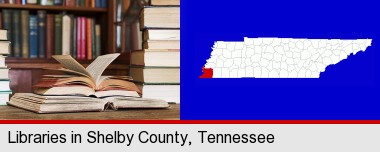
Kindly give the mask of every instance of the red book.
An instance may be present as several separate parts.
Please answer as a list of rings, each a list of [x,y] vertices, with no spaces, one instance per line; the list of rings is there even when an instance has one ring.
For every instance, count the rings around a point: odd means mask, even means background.
[[[54,36],[55,38],[54,33],[54,16],[53,14],[49,14],[47,15],[46,28],[47,28],[46,35],[47,39],[46,46],[46,57],[49,59],[53,58],[52,57],[53,52],[55,51],[54,48]]]
[[[87,22],[85,17],[82,17],[81,20],[81,39],[82,37],[81,46],[81,57],[82,61],[84,59],[86,59],[86,49],[87,51],[86,44],[86,28],[87,24],[86,24]]]
[[[81,23],[82,25],[81,21],[81,17],[78,17],[76,18],[77,22],[77,53],[76,51],[77,55],[77,59],[81,59],[81,47],[82,49],[81,45],[81,41],[82,43],[81,38],[82,40],[81,35]]]
[[[76,1],[74,0],[66,0],[65,3],[66,6],[76,6]]]
[[[15,4],[22,4],[22,1],[20,0],[15,0]]]

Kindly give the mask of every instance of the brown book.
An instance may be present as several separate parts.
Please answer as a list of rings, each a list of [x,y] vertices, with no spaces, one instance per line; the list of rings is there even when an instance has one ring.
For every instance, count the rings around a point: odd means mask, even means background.
[[[115,110],[125,108],[168,108],[169,104],[163,100],[142,98],[128,97],[118,97],[102,98],[102,99],[90,97],[72,96],[43,96],[31,93],[15,93],[7,104],[13,106],[30,111],[37,113],[52,113],[75,112],[102,111],[109,110]]]
[[[91,60],[92,58],[92,35],[91,35],[92,33],[91,28],[92,30],[91,25],[92,25],[91,23],[92,19],[91,18],[87,18],[86,23],[86,42],[87,40],[86,45],[87,45],[86,49],[87,47],[86,52],[87,50],[86,54],[87,52],[86,56],[88,60]]]
[[[65,5],[68,6],[76,6],[76,0],[65,0]]]
[[[144,49],[180,49],[180,41],[178,40],[149,40],[145,42],[144,43]]]
[[[21,54],[23,58],[28,58],[29,56],[29,11],[27,10],[22,10],[21,13],[21,53],[23,54]]]
[[[47,17],[46,25],[47,29],[46,35],[47,39],[46,48],[46,58],[51,59],[53,54],[55,50],[53,49],[55,49],[54,44],[55,43],[54,38],[55,37],[54,34],[54,15],[52,14],[48,14]]]

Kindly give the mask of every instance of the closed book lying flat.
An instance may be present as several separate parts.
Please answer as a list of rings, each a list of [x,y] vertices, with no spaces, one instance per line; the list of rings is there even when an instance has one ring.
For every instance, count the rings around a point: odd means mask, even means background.
[[[142,91],[142,97],[145,98],[159,99],[164,100],[168,102],[180,103],[180,85],[165,85],[159,84],[155,85],[143,84],[137,84],[138,88]]]
[[[159,28],[157,29],[164,28],[173,28],[177,29],[180,28],[180,7],[145,7],[142,11],[140,17],[141,15],[140,21],[141,25],[141,29],[152,28]]]
[[[158,67],[138,66],[130,66],[130,75],[133,79],[133,81],[148,84],[179,84],[180,82],[180,68],[178,67]]]
[[[0,29],[0,40],[9,40],[8,37],[8,30]]]
[[[5,63],[5,56],[1,55],[0,56],[0,68],[7,68],[6,64]]]
[[[10,52],[10,42],[8,41],[0,41],[0,55],[6,55],[10,53],[9,50]]]
[[[105,98],[101,99],[88,97],[68,96],[42,96],[30,93],[15,93],[7,104],[13,106],[23,109],[38,113],[53,113],[76,112],[103,111],[108,110],[115,110],[125,108],[168,108],[169,104],[163,100],[140,98],[127,98],[123,97],[113,98]]]
[[[180,0],[150,0],[150,5],[157,6],[165,6],[178,5],[176,6],[180,5]]]
[[[9,92],[11,90],[9,86],[10,86],[10,80],[8,79],[0,79],[0,92]]]
[[[0,107],[2,105],[6,105],[6,104],[9,100],[9,98],[12,93],[11,91],[0,91]]]
[[[131,63],[132,65],[151,66],[162,66],[175,67],[179,67],[180,65],[180,51],[178,50],[140,50],[136,51],[132,51],[131,54]]]
[[[148,29],[143,32],[144,41],[153,40],[180,40],[180,30],[173,30],[155,29]]]
[[[9,73],[9,69],[5,67],[0,67],[0,81],[5,79],[6,80],[10,79],[9,78],[8,73]]]
[[[180,49],[180,41],[178,40],[149,40],[145,42],[144,43],[143,45],[144,49]]]

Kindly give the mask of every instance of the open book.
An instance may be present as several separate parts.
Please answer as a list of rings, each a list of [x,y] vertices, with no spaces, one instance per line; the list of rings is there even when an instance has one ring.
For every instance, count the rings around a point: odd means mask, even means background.
[[[117,58],[120,55],[116,53],[114,54],[103,55],[98,57],[86,68],[85,68],[73,58],[69,55],[56,55],[52,57],[59,62],[63,67],[59,69],[47,69],[50,70],[55,70],[60,71],[66,73],[66,75],[44,75],[41,81],[34,86],[34,93],[42,95],[71,95],[94,96],[98,97],[117,96],[132,96],[139,97],[140,91],[135,84],[131,82],[132,78],[125,76],[102,76],[102,74],[109,64]]]
[[[115,97],[101,98],[103,99],[89,97],[71,96],[43,96],[31,93],[16,93],[12,97],[8,103],[8,105],[14,106],[23,109],[38,113],[52,113],[75,112],[102,111],[109,110],[115,110],[123,108],[168,108],[169,104],[162,100],[142,98],[130,97]]]

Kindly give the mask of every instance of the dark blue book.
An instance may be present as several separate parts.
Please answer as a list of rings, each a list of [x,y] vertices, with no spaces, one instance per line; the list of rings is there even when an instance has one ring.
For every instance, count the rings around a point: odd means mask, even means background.
[[[40,11],[42,10],[38,11],[38,52],[39,58],[45,58],[46,50],[46,11]]]
[[[62,5],[62,3],[63,5],[62,0],[54,0],[54,5]]]
[[[103,8],[107,8],[108,6],[108,1],[106,0],[101,0],[102,5],[101,3],[102,7]]]
[[[102,7],[102,3],[100,2],[103,0],[95,0],[95,7],[97,8],[101,8]]]
[[[29,18],[29,46],[30,58],[37,58],[38,56],[38,23],[38,19],[37,15],[30,15]]]

